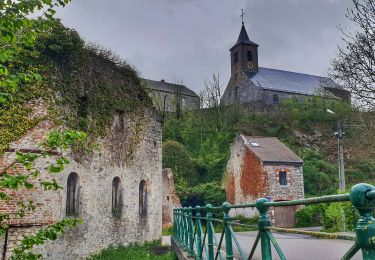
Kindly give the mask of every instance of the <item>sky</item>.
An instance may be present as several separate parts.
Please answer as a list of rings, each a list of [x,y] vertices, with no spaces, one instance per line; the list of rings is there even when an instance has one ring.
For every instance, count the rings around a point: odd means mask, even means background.
[[[204,86],[204,82],[212,77],[213,73],[219,73],[221,83],[225,88],[230,76],[229,48],[236,43],[241,26],[241,8],[245,13],[244,22],[251,41],[259,43],[259,66],[323,76],[327,75],[330,63],[337,52],[337,45],[342,43],[338,26],[348,27],[350,25],[345,16],[346,10],[351,7],[352,0],[182,0],[73,0],[66,7],[58,10],[57,17],[61,19],[63,24],[78,31],[85,41],[97,43],[112,50],[139,71],[142,77],[155,80],[164,80],[174,83],[181,82],[198,93]]]

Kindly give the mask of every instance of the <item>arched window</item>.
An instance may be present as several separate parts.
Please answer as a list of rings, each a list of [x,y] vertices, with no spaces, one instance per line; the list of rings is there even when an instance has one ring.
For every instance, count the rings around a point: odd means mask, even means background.
[[[147,185],[145,180],[143,180],[140,182],[139,189],[139,215],[141,218],[145,218],[147,215]]]
[[[122,201],[121,182],[119,177],[115,177],[112,182],[112,215],[115,217],[119,217],[121,216],[122,202]]]
[[[74,216],[78,215],[79,211],[79,177],[77,173],[73,172],[69,174],[67,181],[67,189],[66,210],[66,215],[69,216]]]
[[[277,94],[274,94],[273,97],[273,104],[278,104],[279,102],[279,98]]]
[[[249,61],[253,61],[252,52],[251,51],[247,51],[247,60]]]

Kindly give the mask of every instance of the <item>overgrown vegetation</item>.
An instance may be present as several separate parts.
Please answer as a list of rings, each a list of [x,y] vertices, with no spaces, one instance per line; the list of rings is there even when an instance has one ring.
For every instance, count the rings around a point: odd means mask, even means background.
[[[137,244],[133,244],[126,246],[111,247],[102,251],[94,256],[87,258],[90,260],[121,260],[125,259],[134,260],[143,259],[148,260],[146,259],[159,260],[177,260],[177,257],[172,252],[168,252],[164,254],[158,255],[152,252],[152,248],[156,247],[160,247],[160,241],[154,241],[156,242],[146,243],[142,245]]]
[[[164,131],[163,167],[169,167],[174,170],[177,189],[184,205],[202,205],[209,203],[220,205],[226,198],[214,188],[198,188],[209,184],[213,187],[223,187],[222,181],[225,177],[227,160],[229,159],[229,148],[236,134],[241,133],[246,135],[261,136],[274,136],[278,138],[288,146],[304,160],[304,171],[305,191],[306,197],[337,193],[337,142],[334,134],[336,127],[336,119],[344,120],[344,130],[346,134],[344,138],[346,161],[347,180],[348,186],[362,181],[373,182],[375,165],[372,156],[375,152],[375,147],[369,144],[368,136],[372,130],[371,121],[363,120],[373,113],[359,111],[343,102],[315,97],[306,99],[289,99],[279,106],[257,113],[245,107],[234,105],[228,107],[210,108],[186,112],[178,117],[174,114],[167,114]],[[327,108],[336,112],[336,118],[326,112]],[[209,201],[204,198],[208,192],[212,195]],[[364,127],[357,127],[360,123]]]

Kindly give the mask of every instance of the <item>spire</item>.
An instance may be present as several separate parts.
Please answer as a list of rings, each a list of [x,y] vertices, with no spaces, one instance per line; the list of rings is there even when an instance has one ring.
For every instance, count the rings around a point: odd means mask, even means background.
[[[250,45],[259,46],[259,45],[251,41],[250,40],[246,30],[243,22],[242,21],[242,25],[240,33],[238,39],[236,43],[230,50],[234,49],[236,47],[241,44]]]

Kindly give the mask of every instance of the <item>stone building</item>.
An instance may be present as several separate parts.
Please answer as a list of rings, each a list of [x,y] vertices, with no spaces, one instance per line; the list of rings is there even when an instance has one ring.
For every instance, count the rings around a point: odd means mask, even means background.
[[[173,209],[181,207],[181,204],[179,199],[176,193],[174,184],[173,175],[172,169],[168,168],[164,169],[163,170],[163,174],[162,178],[163,182],[163,196],[162,217],[162,223],[163,227],[167,227],[173,224]]]
[[[267,198],[273,201],[283,201],[304,198],[303,169],[303,161],[286,146],[276,138],[272,137],[258,137],[246,136],[239,134],[231,147],[231,155],[227,167],[226,191],[228,201],[233,204],[241,204],[254,202],[259,198]],[[296,223],[294,217],[297,207],[276,207],[270,210],[271,218],[276,226],[291,227]],[[248,217],[254,216],[258,213],[256,209],[247,208],[245,209],[232,209],[230,213],[233,216],[242,215]]]
[[[243,22],[242,27],[236,44],[230,49],[231,69],[231,76],[221,100],[225,104],[237,103],[264,106],[269,106],[281,103],[285,99],[294,97],[296,98],[316,96],[320,96],[333,99],[341,99],[350,102],[350,93],[337,84],[329,78],[276,69],[260,67],[258,60],[258,49],[259,45],[249,39],[249,38]]]
[[[29,190],[23,189],[11,193],[13,199],[9,201],[1,201],[0,213],[15,213],[18,208],[18,201],[33,200],[37,208],[33,211],[29,212],[22,218],[13,218],[8,221],[10,228],[0,241],[3,255],[9,257],[13,248],[24,235],[32,234],[41,228],[67,217],[83,219],[83,223],[65,233],[62,237],[37,248],[37,252],[41,253],[46,259],[60,260],[82,259],[112,245],[125,245],[131,243],[160,239],[162,228],[162,203],[163,199],[162,182],[162,124],[160,116],[151,105],[146,91],[141,85],[140,80],[129,66],[120,66],[103,55],[92,50],[84,50],[85,60],[77,58],[78,62],[72,66],[67,65],[69,61],[65,61],[62,75],[71,81],[56,80],[49,89],[57,92],[61,102],[65,96],[70,99],[62,108],[60,103],[46,103],[43,98],[30,101],[28,105],[31,109],[30,119],[37,117],[36,124],[25,132],[21,137],[11,143],[0,158],[0,173],[14,174],[15,171],[21,172],[25,170],[15,160],[17,150],[39,154],[44,152],[40,146],[49,131],[69,127],[72,122],[84,127],[89,136],[87,141],[96,146],[88,152],[72,150],[63,155],[71,162],[61,173],[53,175],[45,171],[49,158],[39,158],[35,165],[35,170],[40,170],[42,179],[50,180],[54,178],[63,188],[57,191],[45,191],[39,185]],[[60,63],[56,63],[56,71],[53,76],[58,79]],[[72,35],[71,31],[63,28],[63,32]],[[63,120],[55,121],[57,114]],[[67,54],[60,57],[72,57]]]
[[[183,111],[191,110],[195,109],[199,109],[200,105],[200,99],[198,95],[193,91],[185,86],[185,85],[166,82],[165,80],[156,81],[147,79],[144,79],[143,81],[147,89],[148,89],[154,105],[159,111],[164,112],[162,111],[171,112],[176,112],[178,106]]]

